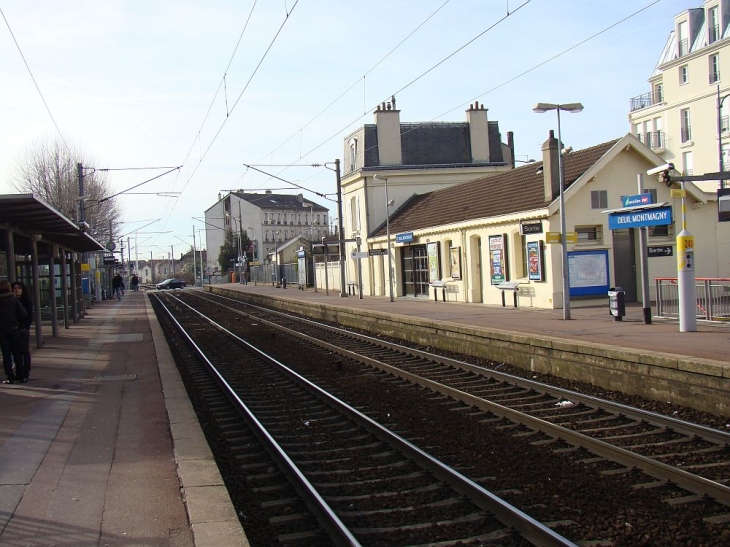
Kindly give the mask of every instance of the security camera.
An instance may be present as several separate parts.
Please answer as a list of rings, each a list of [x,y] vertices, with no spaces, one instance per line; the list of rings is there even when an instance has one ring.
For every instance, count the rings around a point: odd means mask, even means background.
[[[674,163],[667,163],[657,167],[647,170],[646,174],[651,176],[658,175],[664,172],[670,171],[674,169]]]

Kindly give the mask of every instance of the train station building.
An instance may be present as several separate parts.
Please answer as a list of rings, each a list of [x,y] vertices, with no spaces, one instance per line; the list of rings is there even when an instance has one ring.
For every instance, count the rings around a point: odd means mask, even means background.
[[[392,266],[392,290],[395,297],[428,297],[460,302],[494,304],[504,303],[504,290],[510,290],[507,302],[529,307],[555,309],[563,306],[560,207],[559,144],[552,133],[542,146],[542,161],[424,192],[412,179],[412,170],[395,165],[372,165],[358,171],[356,184],[343,184],[343,203],[367,203],[367,212],[351,206],[346,211],[345,238],[360,239],[360,248],[349,242],[346,255],[369,256],[348,261],[348,279],[362,279],[362,295],[385,296],[390,294],[388,270]],[[627,302],[641,297],[641,275],[638,228],[611,225],[611,211],[620,210],[628,197],[649,193],[652,206],[668,210],[661,224],[647,226],[651,299],[656,299],[655,278],[675,278],[677,274],[676,238],[685,223],[696,239],[696,277],[717,277],[730,275],[729,232],[718,220],[717,195],[705,192],[691,182],[684,183],[685,198],[674,197],[681,183],[665,183],[645,172],[664,163],[662,158],[630,133],[618,139],[577,151],[563,150],[566,232],[570,236],[568,247],[570,297],[588,303],[605,302],[608,290],[619,285],[626,293]],[[638,189],[638,176],[642,174],[643,190]],[[373,194],[382,194],[376,199],[368,199]]]

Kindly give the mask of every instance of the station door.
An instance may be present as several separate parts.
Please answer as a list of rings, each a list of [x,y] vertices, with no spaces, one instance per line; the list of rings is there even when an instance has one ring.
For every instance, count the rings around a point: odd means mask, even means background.
[[[425,245],[412,245],[414,246],[403,247],[401,255],[401,263],[403,275],[403,283],[402,290],[404,296],[423,296],[428,298],[429,294],[429,275],[427,250]]]

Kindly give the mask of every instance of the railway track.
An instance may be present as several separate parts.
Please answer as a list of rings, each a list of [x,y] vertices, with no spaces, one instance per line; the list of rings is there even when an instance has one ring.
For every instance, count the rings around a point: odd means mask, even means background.
[[[154,305],[179,362],[184,362],[189,388],[195,387],[193,398],[210,410],[203,417],[204,431],[216,430],[217,454],[222,458],[228,483],[247,482],[247,494],[264,496],[259,505],[265,516],[258,516],[279,544],[300,545],[569,545],[573,543],[354,408],[325,391],[213,320],[170,294],[153,296]],[[271,536],[260,544],[272,544]]]
[[[346,358],[364,362],[380,371],[399,377],[489,413],[502,422],[499,427],[511,428],[518,434],[534,438],[533,443],[550,447],[553,451],[570,455],[576,461],[598,467],[604,475],[636,474],[635,489],[663,489],[670,505],[704,503],[703,519],[720,525],[730,521],[730,447],[730,435],[721,431],[654,413],[486,369],[457,360],[435,355],[350,331],[204,293],[185,294],[186,299],[204,301],[220,306],[234,314],[244,313],[255,320],[283,330],[290,335]]]

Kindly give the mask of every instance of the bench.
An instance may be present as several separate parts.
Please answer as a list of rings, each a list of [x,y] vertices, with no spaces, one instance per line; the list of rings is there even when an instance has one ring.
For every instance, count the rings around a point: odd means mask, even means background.
[[[347,288],[348,294],[353,296],[356,295],[357,291],[357,283],[353,281],[347,283]]]
[[[517,308],[518,306],[518,295],[520,283],[519,281],[505,281],[501,283],[494,286],[501,290],[502,296],[502,306],[506,308],[506,304],[505,293],[507,291],[512,291],[513,295],[514,307]]]
[[[447,301],[446,297],[446,293],[458,294],[460,288],[456,285],[451,285],[445,280],[440,280],[430,283],[430,286],[434,288],[434,297],[435,301],[438,301],[438,289],[441,289],[442,293],[442,299],[445,303]]]

